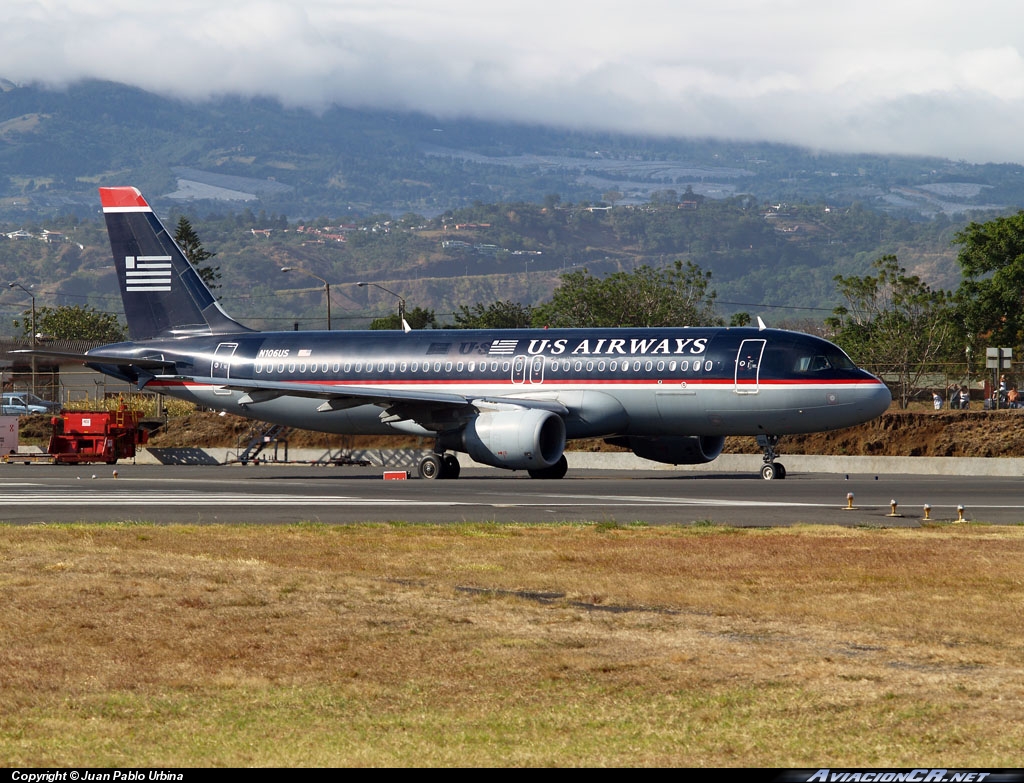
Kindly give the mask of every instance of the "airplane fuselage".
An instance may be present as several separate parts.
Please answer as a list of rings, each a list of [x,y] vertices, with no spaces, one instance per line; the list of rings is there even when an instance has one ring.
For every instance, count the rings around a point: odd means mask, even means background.
[[[380,402],[325,410],[318,399],[289,394],[253,396],[232,383],[287,384],[294,386],[398,389],[418,393],[451,393],[467,398],[549,401],[566,407],[566,438],[621,436],[789,434],[843,428],[879,415],[889,405],[889,392],[878,379],[855,367],[837,347],[817,337],[779,330],[743,328],[663,328],[659,329],[529,330],[433,330],[409,332],[261,332],[158,340],[106,346],[97,353],[173,361],[179,380],[164,374],[147,387],[206,405],[277,423],[339,433],[411,433],[427,435],[446,429],[446,410],[440,409],[433,418],[387,418]],[[198,376],[223,381],[223,386],[192,381]]]

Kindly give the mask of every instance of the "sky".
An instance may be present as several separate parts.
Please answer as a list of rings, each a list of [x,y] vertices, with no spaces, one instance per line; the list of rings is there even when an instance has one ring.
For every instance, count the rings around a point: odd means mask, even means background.
[[[175,0],[161,4],[136,0],[5,0],[0,18],[0,76],[18,84],[39,83],[59,88],[83,78],[107,79],[194,101],[227,94],[274,96],[287,105],[322,109],[329,105],[419,110],[447,118],[467,117],[666,136],[693,136],[792,143],[824,151],[933,155],[972,162],[1024,163],[1024,24],[1019,23],[1019,4],[1010,0],[951,1],[709,0],[518,0],[493,4],[476,0]]]

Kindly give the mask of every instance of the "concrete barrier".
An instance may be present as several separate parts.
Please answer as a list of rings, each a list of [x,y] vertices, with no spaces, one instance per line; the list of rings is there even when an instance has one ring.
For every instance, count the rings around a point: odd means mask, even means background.
[[[788,473],[881,474],[938,475],[947,476],[1024,476],[1024,458],[909,457],[789,455],[783,454],[779,459],[786,467]],[[646,461],[626,452],[566,452],[570,470],[635,470],[707,473],[758,473],[763,460],[759,454],[724,454],[715,461],[701,465],[674,466]],[[363,462],[380,467],[410,469],[414,475],[423,452],[415,450],[390,450],[384,449],[329,451],[318,449],[289,449],[289,462],[299,464],[342,464],[346,461]],[[237,463],[237,449],[223,448],[199,449],[143,449],[138,450],[137,464],[225,465]],[[486,468],[463,454],[458,454],[462,468]],[[267,459],[264,464],[284,464]]]

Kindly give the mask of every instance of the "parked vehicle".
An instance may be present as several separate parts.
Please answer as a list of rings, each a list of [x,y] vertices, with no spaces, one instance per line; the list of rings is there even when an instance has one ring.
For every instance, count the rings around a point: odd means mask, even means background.
[[[58,413],[61,404],[45,400],[30,392],[24,391],[19,392],[3,392],[0,401],[0,415],[11,415],[18,416],[34,414]]]

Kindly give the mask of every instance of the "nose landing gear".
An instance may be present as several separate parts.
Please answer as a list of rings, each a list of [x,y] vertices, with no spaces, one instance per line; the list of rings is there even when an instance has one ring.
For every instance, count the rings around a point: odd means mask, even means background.
[[[779,440],[779,436],[775,435],[758,435],[756,438],[758,444],[764,452],[763,458],[764,462],[761,468],[760,473],[763,480],[786,479],[786,470],[783,464],[775,461],[777,455],[775,448],[778,444]]]

